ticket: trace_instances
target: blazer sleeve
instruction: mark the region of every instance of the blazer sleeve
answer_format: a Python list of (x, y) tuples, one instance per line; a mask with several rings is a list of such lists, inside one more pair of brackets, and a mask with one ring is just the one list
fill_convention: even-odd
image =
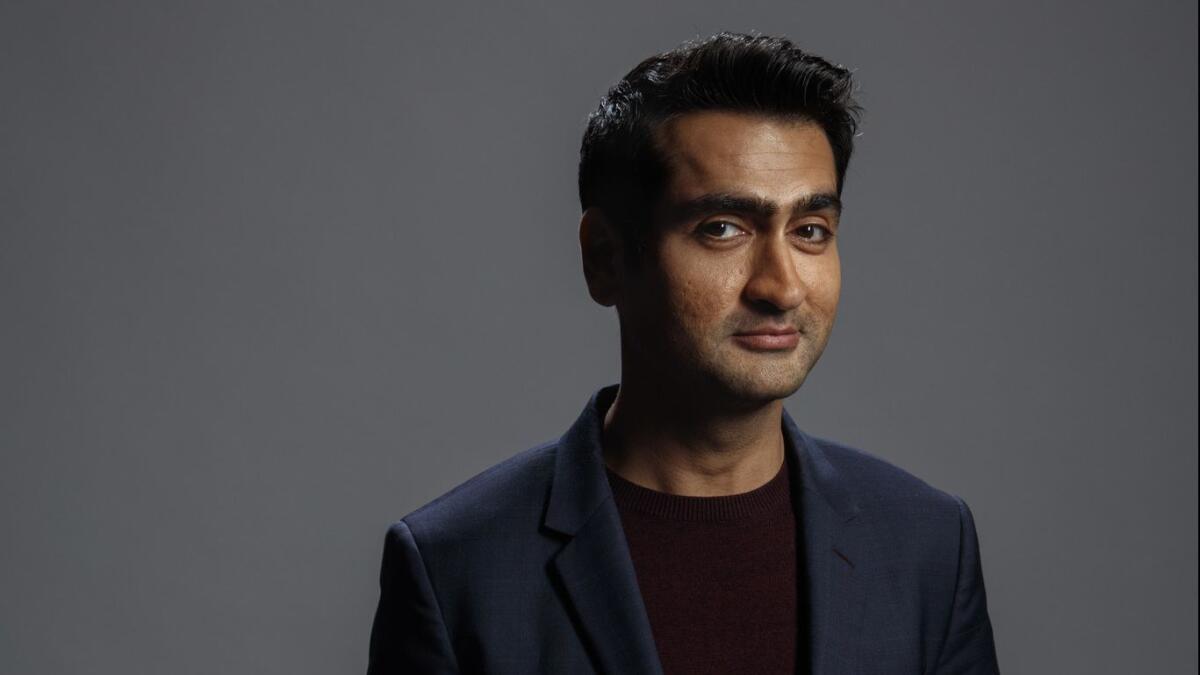
[(950, 620), (937, 663), (932, 672), (938, 675), (994, 675), (999, 673), (992, 628), (988, 614), (977, 534), (971, 510), (962, 499), (955, 495), (960, 517), (960, 537), (957, 581)]
[(380, 596), (370, 636), (368, 675), (438, 674), (459, 672), (447, 630), (421, 555), (410, 530), (403, 520), (389, 527), (385, 540), (380, 581)]

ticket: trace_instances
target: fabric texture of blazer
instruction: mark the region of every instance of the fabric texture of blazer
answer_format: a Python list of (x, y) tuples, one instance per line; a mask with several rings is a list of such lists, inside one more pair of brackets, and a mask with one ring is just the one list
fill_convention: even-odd
[[(403, 518), (387, 531), (380, 580), (381, 591), (370, 639), (368, 674), (433, 673), (600, 673), (630, 675), (663, 673), (619, 516), (611, 494), (600, 449), (603, 416), (618, 388), (615, 384), (598, 390), (570, 429), (559, 440), (529, 449), (487, 470)], [(783, 422), (797, 523), (800, 623), (798, 672), (830, 675), (997, 674), (998, 670), (972, 513), (961, 498), (942, 491), (873, 455), (804, 433), (784, 410)]]

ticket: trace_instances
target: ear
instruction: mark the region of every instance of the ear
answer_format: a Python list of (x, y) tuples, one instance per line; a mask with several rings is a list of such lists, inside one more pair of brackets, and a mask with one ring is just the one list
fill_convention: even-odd
[(621, 272), (624, 268), (624, 251), (621, 235), (616, 225), (599, 210), (595, 208), (589, 208), (583, 213), (579, 228), (579, 238), (584, 274), (590, 295), (596, 303), (606, 307), (615, 305), (620, 292)]

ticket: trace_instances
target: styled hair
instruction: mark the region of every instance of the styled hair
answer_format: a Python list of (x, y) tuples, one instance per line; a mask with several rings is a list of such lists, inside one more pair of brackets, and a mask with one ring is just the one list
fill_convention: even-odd
[(796, 47), (788, 38), (724, 32), (707, 38), (688, 41), (674, 49), (645, 59), (608, 90), (595, 111), (590, 114), (581, 147), (578, 180), (581, 209), (597, 207), (622, 230), (632, 263), (639, 258), (650, 230), (650, 215), (669, 177), (669, 169), (655, 142), (657, 131), (668, 121), (688, 113), (715, 110), (753, 113), (789, 120), (813, 122), (821, 127), (833, 150), (839, 195), (849, 162), (862, 109), (852, 97), (853, 82), (850, 71)]

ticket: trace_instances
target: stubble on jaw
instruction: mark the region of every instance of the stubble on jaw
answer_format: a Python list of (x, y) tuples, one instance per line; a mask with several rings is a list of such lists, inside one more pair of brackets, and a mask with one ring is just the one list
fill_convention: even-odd
[(622, 320), (621, 337), (622, 361), (638, 371), (637, 376), (659, 395), (682, 401), (691, 401), (698, 409), (708, 402), (727, 408), (753, 408), (786, 398), (798, 391), (821, 356), (828, 341), (831, 326), (824, 327), (818, 319), (807, 317), (793, 323), (801, 333), (800, 343), (788, 352), (752, 352), (734, 343), (731, 337), (746, 324), (725, 325), (719, 334), (711, 335), (703, 345), (697, 345), (690, 333), (674, 324), (673, 329), (652, 333), (654, 337), (646, 339), (646, 326), (632, 326), (628, 319)]
[(785, 352), (751, 352), (733, 343), (731, 338), (726, 337), (715, 353), (719, 357), (723, 352), (727, 357), (721, 360), (726, 366), (721, 368), (719, 363), (715, 364), (721, 386), (730, 398), (744, 401), (748, 403), (764, 404), (789, 397), (800, 389), (823, 352), (829, 332), (823, 330), (812, 320), (803, 320), (797, 327), (800, 332), (800, 341), (793, 350)]

